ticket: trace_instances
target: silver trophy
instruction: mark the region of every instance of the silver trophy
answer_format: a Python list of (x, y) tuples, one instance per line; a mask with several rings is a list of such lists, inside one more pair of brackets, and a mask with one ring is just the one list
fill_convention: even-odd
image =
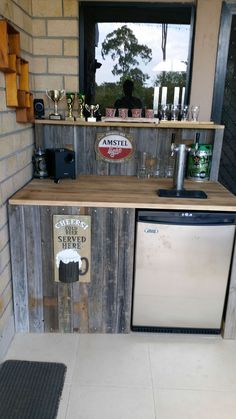
[(94, 114), (99, 108), (99, 104), (95, 105), (89, 105), (85, 104), (85, 106), (86, 110), (90, 113), (90, 117), (89, 117), (86, 119), (90, 122), (96, 122), (96, 116), (95, 118)]
[(61, 120), (62, 119), (62, 115), (58, 113), (58, 103), (65, 95), (65, 91), (64, 89), (60, 90), (47, 90), (46, 88), (46, 96), (54, 102), (54, 113), (53, 113), (49, 115), (49, 119), (57, 120)]

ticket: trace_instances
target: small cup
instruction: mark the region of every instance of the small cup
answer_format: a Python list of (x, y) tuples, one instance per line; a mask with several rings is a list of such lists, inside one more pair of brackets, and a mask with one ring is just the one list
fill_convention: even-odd
[(118, 114), (120, 118), (124, 119), (128, 117), (128, 109), (126, 108), (119, 108), (118, 110)]
[(197, 122), (198, 120), (200, 108), (198, 105), (193, 105), (191, 108), (191, 118), (193, 122)]
[(138, 108), (133, 108), (135, 109), (131, 109), (132, 117), (135, 118), (140, 118), (141, 116), (142, 110)]
[(106, 108), (105, 111), (105, 116), (108, 117), (115, 117), (115, 115), (116, 109), (114, 108)]
[(145, 118), (154, 118), (154, 113), (153, 109), (145, 109)]

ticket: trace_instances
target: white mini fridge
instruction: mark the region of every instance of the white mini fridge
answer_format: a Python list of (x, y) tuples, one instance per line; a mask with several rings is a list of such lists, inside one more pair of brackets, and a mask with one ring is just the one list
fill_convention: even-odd
[(132, 317), (132, 329), (138, 331), (176, 332), (195, 333), (220, 333), (233, 247), (236, 217), (234, 213), (175, 211), (144, 211), (140, 210), (137, 214), (136, 243), (133, 298)]

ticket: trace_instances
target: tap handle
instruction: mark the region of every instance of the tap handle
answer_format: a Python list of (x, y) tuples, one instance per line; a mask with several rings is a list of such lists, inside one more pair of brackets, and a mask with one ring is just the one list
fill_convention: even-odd
[(171, 140), (171, 157), (175, 156), (174, 155), (175, 149), (175, 133), (172, 133)]
[(198, 151), (199, 147), (200, 133), (196, 133), (195, 144), (195, 145), (194, 155), (196, 155), (197, 151)]

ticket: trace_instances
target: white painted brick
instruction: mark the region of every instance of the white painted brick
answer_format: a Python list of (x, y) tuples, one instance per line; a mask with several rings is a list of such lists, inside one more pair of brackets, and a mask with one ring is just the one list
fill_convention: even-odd
[(24, 168), (18, 173), (13, 178), (14, 189), (14, 193), (24, 186), (27, 182), (32, 179), (33, 167), (31, 163), (29, 165)]
[(68, 19), (64, 19), (62, 20), (48, 20), (47, 25), (48, 36), (51, 37), (78, 37), (78, 21), (76, 20)]
[(38, 17), (58, 17), (62, 16), (62, 0), (32, 0), (32, 10), (33, 16)]
[[(3, 335), (6, 328), (13, 315), (13, 309), (12, 302), (10, 302), (0, 318), (0, 335)], [(2, 349), (1, 347), (1, 351), (2, 353)], [(1, 345), (2, 347), (2, 344)]]
[(27, 0), (15, 0), (16, 3), (26, 12), (30, 15), (32, 14), (32, 8), (31, 1)]
[(33, 58), (32, 65), (32, 70), (33, 72), (38, 74), (41, 73), (46, 73), (47, 71), (47, 59), (42, 57), (38, 58), (37, 56), (37, 58)]
[(6, 100), (5, 91), (0, 91), (0, 112), (6, 111), (7, 109), (6, 104)]
[(33, 146), (31, 146), (31, 147), (24, 150), (20, 153), (17, 154), (17, 165), (19, 170), (32, 162), (33, 148)]
[(9, 245), (6, 246), (1, 250), (0, 255), (0, 266), (3, 270), (4, 268), (4, 267), (8, 265), (10, 260), (10, 252)]
[(65, 87), (66, 91), (70, 91), (75, 92), (79, 91), (79, 81), (78, 76), (65, 76)]
[(78, 1), (76, 0), (63, 0), (63, 8), (64, 16), (67, 17), (78, 17)]
[(21, 32), (20, 39), (21, 39), (20, 44), (21, 46), (21, 50), (25, 50), (27, 52), (32, 54), (33, 50), (33, 48), (32, 37), (27, 34), (23, 32)]
[(0, 230), (0, 249), (3, 249), (9, 241), (8, 226), (6, 225), (1, 229)]
[(17, 27), (22, 29), (29, 34), (33, 33), (32, 32), (32, 22), (31, 17), (26, 14), (23, 10), (16, 5), (14, 5), (13, 8), (13, 17), (14, 18), (10, 19)]
[(16, 124), (15, 117), (16, 119), (15, 111), (8, 111), (10, 112), (2, 113), (0, 115), (0, 121), (1, 133), (3, 134), (5, 133), (14, 131), (16, 128)]
[(70, 74), (74, 75), (78, 75), (78, 59), (74, 58), (49, 58), (48, 61), (48, 65), (49, 73), (60, 74), (66, 74), (66, 75)]
[(0, 72), (0, 88), (5, 88), (5, 80), (4, 73)]
[(2, 315), (9, 303), (12, 299), (12, 288), (11, 283), (8, 283), (1, 296), (0, 297), (0, 316)]
[(14, 13), (13, 15), (13, 10), (15, 6), (13, 3), (8, 0), (1, 0), (0, 3), (0, 14), (11, 21), (13, 21)]
[[(1, 137), (0, 140), (0, 159), (4, 158), (6, 156), (10, 154), (14, 151), (14, 137), (12, 136), (9, 136), (5, 137)], [(1, 160), (0, 161), (0, 168), (1, 166)], [(1, 168), (0, 170), (1, 172)]]
[(20, 149), (24, 148), (28, 146), (31, 147), (34, 143), (34, 131), (33, 127), (31, 127), (26, 131), (24, 131), (20, 133), (19, 134), (20, 141), (17, 141), (15, 149), (18, 150), (22, 150)]
[(63, 78), (62, 76), (44, 75), (46, 76), (37, 75), (35, 77), (34, 75), (35, 85), (35, 89), (37, 92), (41, 92), (40, 91), (45, 93), (46, 89), (63, 89)]
[(1, 183), (0, 182), (1, 191), (1, 195), (2, 203), (6, 203), (8, 199), (12, 196), (15, 191), (14, 188), (13, 180), (14, 179), (10, 178), (5, 181)]
[(65, 39), (64, 42), (64, 56), (71, 56), (78, 57), (79, 52), (78, 50), (79, 46), (78, 41), (77, 39)]
[(52, 55), (62, 55), (62, 40), (54, 39), (37, 39), (37, 38), (33, 40), (33, 51), (34, 55), (43, 55), (43, 56), (47, 55), (51, 56)]
[(6, 224), (7, 220), (7, 206), (6, 204), (1, 206), (0, 207), (0, 228), (4, 227), (2, 226)]
[(1, 273), (0, 288), (0, 295), (1, 295), (3, 291), (6, 287), (9, 282), (10, 282), (11, 278), (11, 271), (10, 264), (8, 264), (3, 270)]
[(32, 22), (32, 35), (35, 37), (42, 36), (46, 36), (46, 20), (42, 19), (33, 19)]

